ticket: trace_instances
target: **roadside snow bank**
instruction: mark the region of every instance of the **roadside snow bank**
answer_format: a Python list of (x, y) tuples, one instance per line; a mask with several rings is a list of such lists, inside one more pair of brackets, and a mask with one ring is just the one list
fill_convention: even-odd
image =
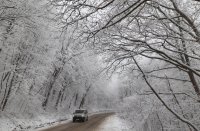
[(24, 118), (22, 115), (21, 117), (10, 114), (6, 114), (5, 112), (0, 114), (0, 131), (24, 131), (33, 130), (38, 128), (45, 127), (48, 125), (52, 125), (52, 124), (57, 122), (64, 121), (70, 118), (72, 116), (65, 114), (42, 114), (36, 117), (28, 118)]
[(106, 118), (104, 122), (98, 127), (97, 131), (133, 131), (135, 130), (130, 128), (132, 127), (125, 121), (119, 117), (117, 116), (119, 115), (114, 114), (116, 115), (112, 115)]

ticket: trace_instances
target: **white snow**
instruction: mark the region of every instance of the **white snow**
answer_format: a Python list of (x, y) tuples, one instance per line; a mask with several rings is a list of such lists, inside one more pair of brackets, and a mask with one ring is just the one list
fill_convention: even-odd
[(106, 121), (103, 121), (101, 125), (99, 125), (97, 131), (134, 131), (134, 129), (130, 129), (130, 127), (125, 121), (121, 119), (116, 115), (112, 115), (108, 117), (104, 120)]
[(38, 128), (45, 128), (54, 125), (59, 124), (65, 121), (66, 122), (70, 117), (70, 115), (66, 114), (55, 114), (43, 115), (41, 114), (40, 116), (32, 118), (22, 118), (22, 115), (20, 118), (19, 116), (17, 117), (10, 114), (2, 113), (0, 113), (0, 131), (34, 131)]

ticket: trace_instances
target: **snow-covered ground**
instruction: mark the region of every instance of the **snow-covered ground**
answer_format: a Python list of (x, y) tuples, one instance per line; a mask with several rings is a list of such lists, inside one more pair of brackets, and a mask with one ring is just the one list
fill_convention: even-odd
[(100, 123), (102, 124), (98, 126), (97, 130), (94, 131), (136, 131), (133, 129), (131, 129), (131, 125), (130, 125), (125, 121), (122, 119), (121, 119), (116, 115), (112, 115), (108, 117), (107, 117), (104, 122)]
[(34, 131), (38, 128), (47, 127), (55, 124), (59, 124), (64, 121), (65, 121), (70, 118), (70, 115), (65, 114), (61, 115), (57, 114), (53, 115), (41, 115), (37, 117), (31, 118), (27, 118), (17, 117), (13, 115), (4, 113), (1, 113), (0, 116), (0, 131)]

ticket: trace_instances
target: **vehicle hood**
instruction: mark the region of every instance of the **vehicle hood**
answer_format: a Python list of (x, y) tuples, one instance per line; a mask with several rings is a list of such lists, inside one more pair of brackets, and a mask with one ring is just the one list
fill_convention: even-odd
[(82, 116), (86, 114), (83, 113), (75, 113), (74, 116)]

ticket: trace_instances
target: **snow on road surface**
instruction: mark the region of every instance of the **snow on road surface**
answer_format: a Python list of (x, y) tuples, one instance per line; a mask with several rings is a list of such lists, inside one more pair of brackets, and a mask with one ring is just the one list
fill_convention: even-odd
[(134, 129), (130, 129), (130, 128), (126, 122), (125, 124), (125, 121), (121, 119), (116, 115), (112, 115), (108, 117), (99, 125), (95, 131), (134, 131)]

